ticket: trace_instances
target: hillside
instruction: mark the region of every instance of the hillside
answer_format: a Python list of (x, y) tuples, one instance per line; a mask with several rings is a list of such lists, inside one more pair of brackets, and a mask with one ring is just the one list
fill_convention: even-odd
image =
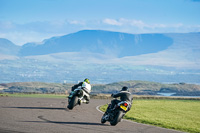
[(168, 48), (165, 50), (157, 52), (158, 53), (147, 54), (131, 57), (125, 57), (123, 58), (124, 62), (134, 65), (138, 64), (149, 65), (174, 67), (178, 68), (195, 69), (199, 69), (200, 67), (200, 33), (181, 33), (177, 34), (173, 33), (175, 34), (164, 34), (167, 36), (171, 38), (173, 38), (173, 45), (172, 45)]
[(117, 82), (109, 84), (103, 85), (96, 85), (93, 87), (93, 91), (97, 93), (101, 92), (102, 93), (112, 93), (118, 91), (120, 91), (123, 86), (125, 86), (129, 87), (130, 91), (132, 94), (141, 95), (158, 95), (158, 93), (175, 93), (172, 95), (177, 96), (200, 96), (200, 85), (190, 84), (181, 83), (167, 84), (163, 84), (155, 82), (141, 81), (125, 81), (121, 82)]
[(15, 82), (13, 83), (6, 83), (6, 84), (4, 83), (0, 84), (0, 91), (4, 92), (15, 93), (17, 92), (22, 93), (65, 93), (66, 90), (70, 90), (68, 89), (71, 88), (72, 84), (66, 84), (52, 83), (36, 82)]
[(163, 34), (131, 34), (116, 32), (105, 31), (95, 30), (84, 30), (72, 34), (64, 35), (66, 36), (55, 37), (48, 39), (47, 39), (40, 44), (32, 43), (28, 43), (22, 46), (21, 50), (19, 51), (19, 55), (23, 56), (38, 55), (43, 55), (55, 53), (66, 52), (86, 52), (103, 54), (110, 55), (117, 57), (134, 56), (144, 54), (154, 53), (165, 49), (172, 45), (173, 41), (170, 37), (168, 37)]
[(17, 55), (19, 51), (20, 47), (20, 46), (15, 45), (15, 44), (8, 40), (3, 38), (0, 38), (0, 54), (5, 55)]
[[(200, 96), (200, 85), (181, 83), (167, 84), (163, 84), (155, 82), (139, 81), (124, 81), (122, 82), (118, 82), (107, 84), (93, 84), (92, 87), (92, 93), (94, 94), (103, 93), (107, 94), (110, 93), (115, 93), (121, 90), (122, 87), (125, 86), (129, 87), (130, 91), (132, 94), (141, 95), (158, 95), (158, 93), (173, 93), (174, 96)], [(71, 91), (71, 87), (73, 84), (66, 83), (66, 84), (53, 83), (33, 82), (17, 82), (19, 83), (14, 83), (0, 84), (1, 92), (11, 92), (9, 93), (16, 92), (20, 92), (43, 93), (65, 93), (66, 89), (69, 93)]]

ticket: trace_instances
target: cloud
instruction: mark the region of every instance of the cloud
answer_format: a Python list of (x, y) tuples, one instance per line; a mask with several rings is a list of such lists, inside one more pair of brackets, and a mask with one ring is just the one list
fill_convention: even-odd
[[(182, 32), (190, 32), (194, 31), (194, 28), (196, 28), (195, 32), (196, 31), (200, 31), (199, 26), (200, 25), (191, 25), (193, 26), (187, 25), (182, 24), (184, 23), (167, 24), (159, 24), (153, 23), (155, 24), (150, 24), (146, 23), (141, 20), (127, 19), (123, 18), (117, 19), (111, 19), (107, 18), (103, 20), (102, 19), (102, 23), (106, 25), (111, 25), (121, 29), (126, 29), (127, 27), (131, 30), (133, 29), (137, 29), (140, 33), (143, 32), (161, 32), (172, 32), (176, 31), (181, 32), (181, 30), (183, 30)], [(172, 30), (173, 28), (174, 30), (174, 31)]]
[(85, 25), (85, 22), (84, 21), (72, 20), (71, 20), (66, 21), (70, 24), (79, 25)]
[(9, 21), (0, 21), (0, 30), (7, 30), (11, 29), (15, 27), (13, 23)]
[(142, 21), (140, 20), (131, 20), (127, 19), (121, 18), (119, 20), (123, 25), (127, 25), (141, 27), (141, 28), (145, 26), (147, 25)]
[(123, 24), (121, 22), (114, 19), (107, 19), (109, 18), (105, 19), (104, 18), (103, 23), (111, 25), (115, 25), (119, 26)]
[(139, 28), (141, 28), (141, 29), (146, 27), (150, 28), (161, 27), (163, 28), (167, 26), (164, 24), (155, 24), (149, 25), (151, 24), (146, 24), (146, 23), (140, 20), (135, 20), (122, 18), (118, 19), (112, 19), (106, 18), (108, 19), (104, 19), (102, 22), (105, 24), (119, 26), (123, 27), (121, 26), (131, 26)]

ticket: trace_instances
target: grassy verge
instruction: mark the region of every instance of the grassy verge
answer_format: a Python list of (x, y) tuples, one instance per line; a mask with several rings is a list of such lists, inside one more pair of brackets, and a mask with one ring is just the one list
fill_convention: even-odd
[(31, 94), (17, 93), (11, 94), (7, 93), (9, 94), (0, 94), (0, 96), (7, 97), (5, 96), (14, 97), (26, 97), (41, 98), (65, 98), (68, 96), (64, 94)]
[[(134, 100), (133, 103), (132, 109), (126, 114), (124, 118), (127, 119), (141, 123), (149, 124), (161, 127), (178, 130), (186, 132), (196, 133), (200, 133), (200, 101), (194, 100)], [(107, 105), (105, 105), (100, 108), (102, 111), (106, 111)]]

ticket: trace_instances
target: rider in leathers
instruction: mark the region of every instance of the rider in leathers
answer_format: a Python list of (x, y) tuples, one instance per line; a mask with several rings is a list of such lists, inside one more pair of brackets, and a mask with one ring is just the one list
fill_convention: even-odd
[(128, 89), (128, 87), (124, 86), (120, 92), (116, 94), (112, 94), (111, 96), (115, 98), (120, 97), (120, 100), (115, 99), (111, 101), (111, 108), (112, 110), (115, 106), (117, 104), (122, 101), (124, 101), (128, 102), (129, 106), (130, 105), (127, 111), (129, 111), (131, 107), (133, 98), (131, 94)]
[[(88, 104), (90, 99), (89, 93), (90, 95), (91, 89), (91, 87), (90, 82), (88, 78), (87, 77), (84, 81), (77, 84), (73, 86), (72, 87), (71, 91), (73, 92), (74, 90), (80, 86), (82, 87), (82, 89), (89, 95), (86, 95), (84, 96), (84, 100), (82, 100), (82, 102)], [(79, 104), (81, 104), (80, 102)]]

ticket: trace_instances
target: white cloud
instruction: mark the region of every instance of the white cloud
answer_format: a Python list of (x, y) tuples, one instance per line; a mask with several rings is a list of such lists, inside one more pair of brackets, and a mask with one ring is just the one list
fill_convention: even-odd
[(112, 19), (107, 18), (106, 20), (105, 18), (102, 22), (109, 25), (124, 26), (134, 26), (142, 28), (146, 26), (147, 26), (143, 21), (139, 20), (133, 20), (121, 18), (117, 20), (118, 19), (114, 20), (116, 19)]
[(13, 23), (9, 21), (0, 21), (0, 29), (3, 30), (7, 30), (11, 29), (15, 27)]
[(106, 18), (108, 19), (104, 19), (102, 22), (105, 24), (111, 25), (122, 26), (120, 27), (127, 26), (141, 28), (141, 29), (144, 28), (153, 28), (151, 29), (158, 28), (164, 28), (173, 27), (178, 28), (184, 26), (182, 23), (173, 24), (169, 25), (165, 24), (148, 24), (144, 22), (141, 20), (127, 19), (123, 18), (117, 19), (112, 19)]
[(70, 24), (79, 25), (85, 25), (85, 22), (84, 21), (72, 20), (71, 20), (66, 21)]
[(117, 19), (105, 18), (107, 19), (102, 20), (102, 23), (108, 27), (109, 25), (112, 26), (116, 26), (108, 29), (117, 29), (115, 30), (121, 32), (138, 33), (156, 33), (177, 32), (181, 33), (190, 32), (200, 32), (200, 28), (199, 25), (186, 25), (182, 23), (167, 24), (158, 23), (154, 23), (152, 24), (143, 22), (142, 20), (128, 19), (123, 18)]
[(121, 22), (114, 19), (107, 19), (109, 18), (105, 19), (104, 18), (103, 23), (111, 25), (115, 25), (119, 26), (123, 24)]
[(121, 18), (119, 20), (123, 25), (134, 26), (142, 28), (146, 26), (146, 25), (143, 21), (139, 20), (132, 20)]

